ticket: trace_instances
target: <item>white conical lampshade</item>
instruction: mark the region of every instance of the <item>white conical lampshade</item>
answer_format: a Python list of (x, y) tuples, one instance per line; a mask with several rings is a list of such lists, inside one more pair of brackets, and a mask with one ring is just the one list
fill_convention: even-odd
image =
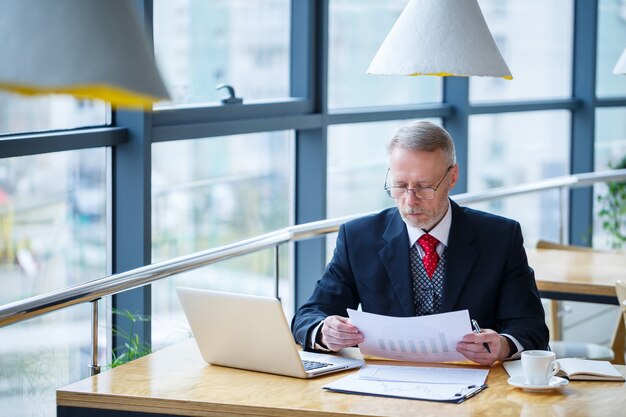
[(501, 55), (489, 30), (476, 0), (411, 0), (401, 14), (372, 61), (367, 72), (371, 74), (402, 75), (476, 76), (488, 76), (512, 79), (512, 74)]
[(131, 1), (73, 0), (3, 0), (0, 15), (0, 56), (3, 63), (0, 67), (0, 88), (24, 94), (44, 94), (55, 93), (70, 94), (80, 97), (101, 99), (110, 102), (113, 106), (137, 108), (150, 108), (153, 102), (169, 97), (159, 73), (146, 35), (139, 25), (138, 18)]
[(614, 66), (613, 74), (624, 75), (626, 75), (626, 48), (622, 53), (615, 67)]

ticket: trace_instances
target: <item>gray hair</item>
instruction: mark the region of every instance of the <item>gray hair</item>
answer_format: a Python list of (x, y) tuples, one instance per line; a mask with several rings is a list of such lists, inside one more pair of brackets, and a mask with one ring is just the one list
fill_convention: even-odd
[(407, 150), (433, 152), (440, 148), (444, 152), (449, 165), (456, 165), (456, 156), (454, 143), (451, 137), (447, 131), (438, 125), (425, 121), (418, 121), (400, 127), (395, 133), (387, 145), (388, 154), (391, 154), (395, 148), (399, 148)]

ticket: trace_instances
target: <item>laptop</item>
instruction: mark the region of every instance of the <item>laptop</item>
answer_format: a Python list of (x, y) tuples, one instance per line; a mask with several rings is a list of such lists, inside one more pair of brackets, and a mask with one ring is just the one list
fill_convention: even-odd
[(365, 364), (363, 360), (332, 355), (300, 351), (294, 341), (279, 300), (273, 298), (178, 287), (177, 293), (197, 344), (204, 360), (211, 364), (301, 378), (310, 378), (338, 371), (359, 367)]

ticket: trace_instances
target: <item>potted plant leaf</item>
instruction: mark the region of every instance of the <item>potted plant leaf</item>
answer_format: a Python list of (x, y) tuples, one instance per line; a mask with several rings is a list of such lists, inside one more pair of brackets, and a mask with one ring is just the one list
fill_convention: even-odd
[[(622, 249), (626, 244), (626, 180), (621, 181), (613, 181), (607, 182), (607, 193), (597, 196), (597, 200), (601, 207), (598, 214), (602, 221), (602, 227), (607, 234), (610, 244), (613, 249)], [(626, 155), (616, 164), (609, 163), (610, 169), (622, 169), (626, 168)]]

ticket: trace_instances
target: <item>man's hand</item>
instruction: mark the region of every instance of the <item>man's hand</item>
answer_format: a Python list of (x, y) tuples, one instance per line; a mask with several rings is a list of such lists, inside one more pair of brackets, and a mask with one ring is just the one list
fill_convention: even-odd
[[(490, 329), (483, 329), (481, 333), (471, 333), (464, 336), (461, 342), (458, 343), (456, 347), (457, 352), (463, 354), (466, 358), (482, 365), (490, 365), (498, 360), (502, 360), (509, 356), (509, 346), (505, 337)], [(492, 353), (489, 353), (483, 345), (483, 343), (487, 343)]]
[(343, 348), (355, 346), (364, 340), (363, 335), (359, 332), (358, 328), (351, 324), (350, 319), (335, 315), (335, 316), (327, 316), (321, 328), (322, 342), (327, 348), (333, 351), (337, 351)]

